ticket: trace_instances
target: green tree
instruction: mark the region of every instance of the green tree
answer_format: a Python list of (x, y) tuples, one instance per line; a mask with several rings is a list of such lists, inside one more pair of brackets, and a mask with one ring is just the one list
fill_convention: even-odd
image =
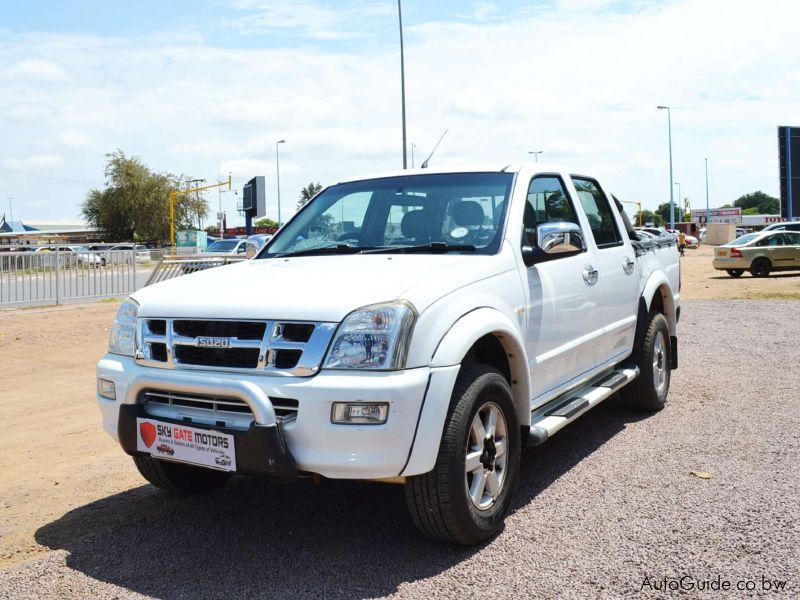
[(278, 222), (269, 218), (264, 217), (254, 222), (255, 227), (278, 227)]
[[(170, 231), (169, 194), (185, 186), (185, 178), (166, 173), (154, 173), (137, 157), (127, 157), (121, 149), (107, 155), (105, 168), (106, 186), (103, 190), (91, 189), (82, 204), (81, 213), (88, 223), (104, 234), (105, 239), (112, 241), (126, 241), (136, 239), (168, 239)], [(176, 196), (174, 209), (176, 229), (185, 229), (193, 227), (196, 221), (201, 221), (208, 213), (208, 204), (202, 199)]]
[[(659, 205), (654, 213), (659, 216), (662, 223), (670, 223), (670, 203), (666, 202)], [(676, 216), (678, 219), (680, 218), (678, 214), (679, 212), (676, 205)]]
[[(761, 191), (757, 191), (752, 193), (743, 195), (733, 202), (733, 206), (741, 208), (744, 214), (778, 214), (780, 211), (780, 205), (779, 200)], [(758, 210), (754, 213), (745, 211), (754, 208)]]
[(317, 183), (311, 182), (305, 187), (301, 190), (300, 197), (297, 204), (297, 209), (299, 209), (303, 206), (324, 188), (318, 181)]
[[(642, 210), (641, 213), (641, 224), (653, 223), (655, 227), (660, 227), (662, 223), (662, 219), (660, 215), (648, 210)], [(638, 227), (640, 223), (640, 216), (638, 212), (634, 216), (634, 222), (632, 223), (634, 226)]]

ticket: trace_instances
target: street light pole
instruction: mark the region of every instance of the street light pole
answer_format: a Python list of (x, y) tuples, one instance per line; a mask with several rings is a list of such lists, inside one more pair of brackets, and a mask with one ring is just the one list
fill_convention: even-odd
[(710, 214), (709, 195), (708, 172), (708, 158), (705, 158), (705, 172), (706, 194), (706, 227), (710, 220)]
[(415, 154), (415, 150), (416, 144), (412, 142), (411, 147), (411, 164), (412, 170), (415, 166), (415, 160), (414, 158)]
[(279, 156), (279, 145), (287, 142), (283, 139), (276, 142), (276, 176), (277, 194), (278, 216), (278, 226), (280, 229), (281, 223), (281, 212), (280, 189), (280, 179)]
[(657, 106), (657, 110), (666, 109), (668, 116), (668, 128), (669, 150), (670, 187), (670, 215), (671, 229), (674, 229), (675, 217), (674, 189), (673, 180), (673, 161), (672, 156), (671, 133), (671, 111), (669, 106)]
[(400, 39), (400, 51), (401, 73), (401, 93), (402, 115), (403, 166), (403, 170), (407, 168), (406, 126), (406, 111), (405, 94), (404, 71), (404, 51), (403, 36), (402, 19), (401, 0), (398, 0), (398, 15)]
[[(680, 182), (676, 182), (674, 183), (678, 188), (678, 203), (682, 202), (681, 201), (681, 186)], [(673, 211), (671, 215), (672, 219), (671, 226), (670, 228), (674, 230), (675, 228), (674, 221), (675, 223), (674, 206), (672, 207)]]
[(539, 150), (537, 151), (528, 151), (528, 154), (530, 154), (534, 155), (535, 159), (535, 163), (538, 163), (538, 155), (543, 153), (543, 151)]

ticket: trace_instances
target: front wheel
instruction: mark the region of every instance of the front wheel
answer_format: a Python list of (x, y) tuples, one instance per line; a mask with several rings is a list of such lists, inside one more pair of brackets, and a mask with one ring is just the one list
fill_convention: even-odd
[(726, 272), (730, 277), (737, 278), (741, 276), (744, 272), (744, 270), (742, 269), (728, 269)]
[(639, 376), (620, 391), (623, 401), (633, 410), (644, 412), (654, 412), (662, 410), (666, 403), (671, 377), (671, 352), (669, 326), (663, 314), (652, 310), (648, 316), (647, 326), (644, 334), (634, 350), (633, 359), (640, 372)]
[(508, 382), (497, 370), (483, 365), (462, 365), (453, 393), (436, 463), (433, 470), (426, 474), (410, 477), (405, 488), (408, 507), (416, 526), (427, 536), (447, 542), (468, 545), (478, 544), (494, 536), (501, 531), (512, 500), (519, 473), (521, 454), (521, 433)]
[(148, 456), (134, 456), (133, 460), (141, 475), (149, 482), (159, 488), (169, 492), (182, 495), (203, 493), (215, 490), (223, 486), (232, 475), (227, 472), (220, 471), (154, 459)]

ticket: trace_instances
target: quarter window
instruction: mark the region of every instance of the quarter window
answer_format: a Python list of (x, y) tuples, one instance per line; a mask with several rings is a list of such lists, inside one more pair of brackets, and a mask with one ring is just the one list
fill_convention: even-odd
[(800, 244), (800, 233), (792, 232), (788, 231), (784, 234), (788, 245), (799, 246)]
[(609, 203), (608, 199), (594, 180), (578, 177), (571, 177), (579, 199), (589, 222), (595, 242), (600, 249), (621, 245), (622, 241), (618, 227)]

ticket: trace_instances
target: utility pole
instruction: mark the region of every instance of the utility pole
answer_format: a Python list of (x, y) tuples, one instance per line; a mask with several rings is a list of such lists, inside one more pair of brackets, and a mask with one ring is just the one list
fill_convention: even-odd
[(706, 227), (710, 220), (710, 214), (709, 195), (708, 172), (708, 158), (705, 158), (705, 172), (706, 194)]
[(674, 199), (673, 167), (671, 133), (671, 110), (669, 106), (658, 105), (657, 109), (662, 110), (666, 110), (668, 115), (668, 129), (669, 151), (669, 163), (670, 185), (670, 228), (674, 229), (675, 208)]
[(281, 226), (281, 211), (280, 188), (280, 178), (279, 155), (279, 145), (287, 142), (283, 139), (276, 142), (276, 184), (277, 190), (278, 224), (278, 228), (282, 227)]
[(404, 53), (403, 34), (402, 19), (401, 0), (398, 0), (398, 14), (400, 38), (400, 51), (401, 73), (401, 91), (402, 119), (403, 169), (407, 169), (406, 129), (406, 113), (405, 94), (404, 71)]

